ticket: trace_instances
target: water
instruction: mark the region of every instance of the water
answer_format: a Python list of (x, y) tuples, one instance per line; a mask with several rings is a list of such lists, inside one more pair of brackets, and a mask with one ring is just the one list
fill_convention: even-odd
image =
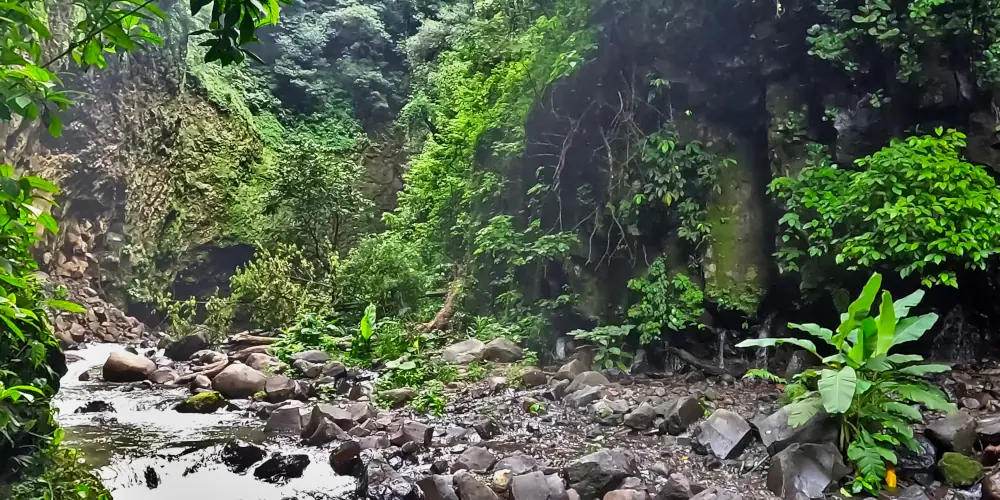
[[(185, 388), (165, 388), (122, 390), (131, 385), (78, 381), (80, 374), (103, 364), (111, 353), (124, 347), (111, 344), (98, 344), (73, 352), (84, 358), (70, 364), (55, 403), (59, 411), (58, 419), (66, 430), (66, 440), (69, 445), (84, 451), (88, 460), (116, 500), (175, 500), (183, 497), (217, 500), (278, 500), (291, 497), (300, 500), (350, 499), (355, 485), (353, 478), (337, 476), (327, 464), (331, 445), (323, 447), (299, 447), (293, 439), (280, 437), (263, 431), (263, 422), (242, 412), (219, 412), (215, 414), (181, 414), (172, 410), (173, 405), (189, 396)], [(255, 479), (252, 469), (241, 474), (232, 472), (217, 459), (222, 445), (235, 438), (259, 445), (269, 453), (309, 454), (310, 462), (303, 475), (284, 484), (271, 484)], [(114, 406), (117, 412), (76, 414), (72, 411), (93, 400), (105, 401)]]
[[(773, 313), (768, 315), (759, 327), (758, 335), (758, 339), (766, 339), (771, 337), (771, 329), (775, 314)], [(769, 353), (769, 348), (757, 348), (756, 351), (755, 367), (761, 369), (768, 369)]]
[(718, 367), (725, 369), (725, 356), (726, 334), (726, 330), (718, 327)]

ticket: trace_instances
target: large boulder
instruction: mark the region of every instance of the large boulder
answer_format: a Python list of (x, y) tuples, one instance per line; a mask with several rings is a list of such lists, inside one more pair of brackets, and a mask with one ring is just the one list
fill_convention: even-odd
[(246, 364), (252, 368), (259, 371), (264, 371), (270, 369), (275, 366), (278, 362), (274, 357), (264, 353), (252, 353), (247, 357)]
[(486, 485), (481, 482), (472, 474), (464, 470), (456, 472), (454, 479), (461, 500), (499, 500), (499, 497)]
[(607, 385), (610, 383), (606, 377), (599, 372), (593, 371), (588, 371), (577, 375), (566, 389), (566, 393), (569, 394), (581, 389), (588, 387), (599, 387)]
[(697, 398), (688, 396), (669, 400), (656, 408), (656, 413), (663, 418), (660, 428), (661, 432), (665, 432), (674, 435), (679, 435), (684, 432), (704, 415), (703, 407)]
[(554, 376), (554, 380), (566, 380), (571, 381), (578, 375), (590, 370), (589, 366), (583, 361), (579, 359), (573, 359), (561, 366)]
[(474, 338), (470, 338), (447, 347), (442, 353), (442, 357), (445, 362), (455, 364), (463, 364), (473, 362), (481, 359), (486, 346), (483, 342)]
[(419, 446), (426, 447), (430, 445), (434, 431), (434, 427), (416, 421), (408, 420), (401, 420), (393, 423), (390, 427), (390, 441), (393, 445), (400, 446), (412, 442)]
[(819, 361), (815, 355), (803, 349), (794, 351), (788, 361), (784, 375), (785, 379), (790, 383), (793, 381), (793, 377), (818, 364)]
[(176, 361), (189, 361), (194, 354), (200, 351), (208, 349), (211, 345), (204, 331), (199, 333), (188, 335), (168, 344), (163, 351), (165, 356)]
[(794, 428), (789, 424), (787, 407), (783, 407), (768, 417), (756, 420), (754, 423), (758, 430), (762, 441), (772, 455), (777, 453), (794, 443), (824, 443), (837, 442), (839, 434), (839, 424), (838, 420), (821, 409), (804, 424)]
[(296, 394), (298, 386), (295, 381), (283, 375), (274, 375), (266, 378), (264, 386), (265, 397), (268, 402), (275, 403), (279, 403), (292, 398)]
[(783, 500), (800, 500), (808, 498), (824, 498), (824, 493), (829, 485), (839, 480), (849, 472), (837, 447), (832, 443), (816, 444), (812, 443), (806, 444), (793, 443), (773, 457), (766, 481), (768, 489)]
[(308, 455), (300, 454), (286, 455), (279, 453), (264, 462), (254, 470), (254, 476), (259, 479), (266, 482), (279, 483), (284, 482), (290, 479), (301, 477), (305, 469), (310, 463)]
[(305, 403), (298, 401), (290, 401), (272, 410), (265, 426), (266, 430), (274, 432), (286, 433), (300, 435), (308, 419), (308, 413), (305, 412)]
[(730, 459), (739, 456), (750, 442), (752, 438), (751, 427), (744, 419), (734, 412), (724, 409), (717, 409), (700, 427), (701, 432), (697, 438), (698, 443), (708, 451), (723, 459)]
[(552, 496), (551, 486), (542, 472), (533, 472), (520, 475), (515, 475), (511, 482), (511, 494), (512, 500), (549, 500), (557, 497)]
[(236, 473), (241, 474), (266, 457), (266, 452), (258, 446), (237, 440), (226, 442), (221, 452), (220, 457), (223, 463), (232, 471)]
[(414, 389), (406, 387), (378, 392), (378, 396), (389, 403), (392, 408), (400, 408), (404, 406), (418, 395)]
[(621, 451), (615, 450), (602, 449), (594, 453), (580, 458), (569, 463), (564, 467), (563, 472), (571, 487), (583, 498), (599, 498), (604, 494), (616, 488), (626, 476), (634, 475), (634, 462)]
[(416, 482), (423, 495), (424, 500), (460, 500), (454, 488), (454, 480), (452, 476), (448, 475), (430, 475)]
[(983, 468), (981, 464), (974, 459), (960, 453), (954, 452), (945, 452), (942, 457), (938, 462), (938, 468), (944, 478), (950, 485), (958, 487), (972, 486), (983, 476)]
[(362, 495), (361, 498), (377, 498), (381, 500), (415, 500), (417, 494), (411, 483), (400, 475), (395, 469), (381, 458), (374, 458), (369, 462), (365, 473), (367, 477), (367, 496)]
[(512, 363), (520, 360), (523, 356), (523, 349), (511, 340), (501, 337), (499, 337), (488, 342), (482, 352), (482, 356), (483, 360), (504, 363)]
[(488, 471), (496, 461), (495, 455), (484, 447), (472, 446), (465, 450), (456, 460), (451, 467), (451, 471), (454, 472), (461, 470), (469, 470), (481, 473)]
[(331, 452), (330, 459), (331, 468), (340, 475), (350, 475), (357, 465), (362, 448), (359, 442), (353, 440), (349, 440), (343, 442)]
[(654, 498), (654, 500), (688, 500), (694, 496), (690, 482), (686, 476), (680, 473), (674, 473), (669, 475), (667, 482)]
[(644, 430), (652, 426), (653, 421), (657, 414), (656, 409), (646, 401), (635, 409), (625, 415), (623, 421), (624, 425), (637, 430)]
[(192, 396), (183, 402), (179, 403), (174, 409), (178, 412), (183, 413), (212, 413), (222, 408), (224, 408), (229, 404), (219, 392), (211, 391), (198, 394)]
[(237, 399), (248, 398), (264, 390), (266, 379), (264, 374), (246, 365), (239, 363), (233, 363), (228, 366), (219, 373), (212, 381), (212, 385), (213, 389), (221, 393), (226, 397), (232, 399)]
[(926, 430), (927, 436), (940, 448), (945, 451), (951, 451), (959, 453), (971, 454), (977, 439), (976, 421), (971, 415), (964, 411), (958, 411), (949, 414), (942, 418), (928, 424)]
[(103, 366), (102, 372), (104, 380), (110, 382), (133, 382), (145, 380), (156, 370), (156, 364), (150, 359), (124, 351), (116, 351), (110, 355), (108, 359)]

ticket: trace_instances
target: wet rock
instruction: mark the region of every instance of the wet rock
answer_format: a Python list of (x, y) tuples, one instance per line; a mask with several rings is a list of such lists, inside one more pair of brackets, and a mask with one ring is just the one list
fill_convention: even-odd
[(171, 368), (158, 368), (150, 374), (149, 379), (152, 382), (156, 384), (165, 384), (172, 383), (179, 379), (180, 375), (176, 371)]
[(291, 361), (293, 362), (301, 360), (311, 363), (322, 365), (329, 361), (330, 361), (330, 355), (324, 351), (318, 350), (310, 350), (297, 353), (290, 356)]
[(452, 475), (432, 475), (423, 478), (416, 483), (420, 489), (425, 500), (460, 500), (454, 488), (454, 480)]
[(499, 460), (494, 467), (495, 470), (510, 470), (513, 475), (516, 476), (536, 471), (539, 467), (536, 459), (528, 455), (521, 453), (516, 453)]
[(698, 443), (716, 456), (723, 459), (730, 459), (739, 456), (750, 442), (752, 437), (750, 425), (744, 419), (734, 412), (724, 409), (718, 409), (700, 426), (701, 432), (697, 438)]
[(283, 375), (274, 375), (266, 378), (264, 384), (265, 397), (267, 401), (274, 403), (279, 403), (291, 399), (296, 392), (298, 388), (297, 384), (291, 379)]
[(390, 445), (389, 439), (384, 436), (367, 436), (359, 439), (359, 444), (363, 450), (374, 449), (381, 449), (388, 448)]
[(680, 473), (674, 473), (669, 475), (666, 485), (655, 495), (654, 500), (689, 500), (694, 494), (690, 482), (686, 476)]
[(401, 408), (417, 396), (417, 392), (411, 388), (406, 387), (402, 388), (394, 389), (379, 392), (378, 395), (390, 403), (393, 408)]
[(300, 434), (304, 444), (312, 446), (319, 446), (333, 441), (336, 439), (345, 440), (349, 440), (351, 436), (328, 417), (320, 413), (318, 417), (315, 409), (310, 415), (309, 421), (302, 430)]
[(900, 446), (896, 448), (897, 460), (896, 471), (899, 477), (906, 480), (912, 480), (922, 484), (930, 484), (937, 459), (937, 450), (928, 438), (920, 434), (915, 434), (914, 439), (920, 448), (919, 452), (913, 452), (904, 446)]
[(982, 477), (983, 471), (982, 465), (974, 459), (957, 452), (945, 452), (942, 457), (938, 462), (938, 468), (947, 483), (951, 485), (960, 487), (973, 485)]
[(548, 500), (553, 498), (551, 486), (542, 472), (534, 472), (521, 475), (516, 475), (512, 478), (511, 485), (511, 500)]
[(91, 375), (89, 371), (85, 371), (80, 374), (78, 378), (79, 381), (90, 381), (91, 379)]
[(116, 412), (115, 408), (111, 404), (104, 401), (97, 400), (91, 401), (73, 411), (75, 414), (109, 412)]
[(298, 401), (289, 401), (281, 406), (272, 410), (265, 426), (265, 430), (276, 432), (300, 435), (302, 432), (307, 420), (307, 416), (303, 414), (304, 409), (306, 405)]
[(379, 457), (369, 461), (366, 471), (368, 488), (368, 497), (383, 500), (415, 500), (417, 494), (410, 482), (405, 479), (391, 466)]
[(895, 496), (895, 500), (929, 500), (928, 496), (922, 487), (918, 485), (912, 485), (903, 489)]
[(799, 500), (803, 498), (823, 498), (825, 490), (830, 484), (840, 480), (848, 471), (836, 446), (832, 443), (818, 444), (811, 443), (807, 444), (793, 443), (773, 457), (766, 481), (768, 489), (781, 498), (788, 500)]
[(210, 348), (210, 343), (206, 335), (202, 333), (189, 335), (167, 345), (164, 350), (164, 355), (176, 361), (189, 361), (194, 354), (200, 351), (205, 350)]
[(116, 351), (110, 355), (108, 359), (103, 366), (102, 372), (104, 380), (110, 382), (133, 382), (145, 380), (156, 370), (156, 366), (153, 361), (135, 354), (122, 351)]
[(980, 440), (986, 445), (1000, 445), (1000, 416), (991, 416), (979, 419), (976, 427), (976, 431)]
[(506, 497), (506, 492), (509, 490), (511, 481), (513, 476), (510, 470), (506, 469), (498, 469), (493, 473), (492, 479), (491, 488), (496, 492)]
[(671, 473), (668, 465), (665, 462), (659, 461), (653, 464), (650, 468), (650, 471), (658, 475), (665, 477), (669, 477)]
[(599, 387), (607, 385), (610, 383), (606, 377), (599, 372), (593, 371), (588, 371), (577, 375), (566, 389), (566, 393), (570, 394), (578, 390), (588, 387)]
[(358, 402), (350, 405), (347, 409), (351, 419), (357, 424), (362, 424), (375, 416), (376, 414), (375, 408), (369, 403), (365, 402)]
[(634, 464), (625, 454), (617, 450), (602, 449), (594, 453), (568, 463), (563, 470), (563, 474), (567, 479), (571, 487), (583, 498), (598, 498), (605, 493), (617, 487), (621, 480), (633, 472)]
[(285, 455), (280, 453), (267, 460), (255, 469), (253, 474), (257, 478), (265, 482), (278, 483), (286, 482), (290, 479), (301, 477), (305, 469), (310, 463), (309, 457), (303, 454)]
[(503, 337), (499, 337), (487, 343), (482, 351), (482, 360), (504, 363), (512, 363), (520, 360), (523, 356), (523, 349), (511, 340)]
[(568, 394), (564, 397), (563, 402), (566, 406), (573, 407), (583, 407), (601, 398), (601, 387), (597, 386), (591, 386), (575, 392)]
[(327, 417), (334, 422), (337, 426), (346, 431), (351, 429), (355, 424), (355, 419), (349, 410), (344, 408), (327, 404), (318, 404), (314, 409), (314, 413), (317, 412)]
[(742, 500), (743, 497), (737, 493), (732, 492), (718, 487), (711, 487), (695, 495), (691, 500)]
[(541, 386), (547, 384), (547, 377), (545, 373), (536, 367), (526, 367), (521, 374), (521, 385), (526, 388), (532, 388)]
[(656, 409), (656, 412), (663, 417), (663, 421), (660, 426), (660, 430), (668, 433), (672, 435), (678, 435), (684, 432), (694, 423), (704, 416), (704, 411), (698, 399), (693, 397), (681, 397), (665, 403)]
[(784, 407), (769, 416), (754, 422), (765, 446), (772, 455), (781, 451), (791, 444), (796, 443), (822, 443), (837, 442), (839, 435), (839, 425), (836, 419), (828, 414), (822, 409), (804, 424), (797, 427), (789, 426), (787, 409)]
[(183, 402), (178, 404), (174, 409), (180, 413), (204, 413), (202, 414), (212, 413), (227, 406), (228, 402), (219, 392), (213, 391), (209, 391), (198, 394), (192, 396)]
[(979, 400), (971, 397), (967, 397), (960, 400), (961, 406), (966, 409), (973, 410), (979, 409), (982, 405)]
[(442, 357), (445, 362), (455, 364), (466, 364), (481, 359), (487, 345), (477, 339), (471, 338), (452, 345), (444, 349), (442, 353)]
[(476, 472), (486, 472), (492, 467), (496, 460), (495, 455), (490, 451), (482, 447), (472, 446), (465, 450), (456, 460), (451, 467), (451, 471), (454, 472), (461, 470), (470, 470)]
[[(982, 479), (983, 492), (985, 500), (1000, 500), (1000, 471), (996, 471)], [(915, 499), (918, 500), (926, 500), (924, 499)]]
[(329, 461), (332, 468), (335, 472), (341, 475), (349, 475), (351, 471), (355, 470), (362, 449), (360, 443), (356, 441), (350, 440), (342, 443), (331, 452)]
[(959, 453), (972, 453), (977, 437), (975, 419), (965, 411), (956, 411), (927, 425), (926, 434), (937, 446), (945, 451), (951, 451)]
[(627, 426), (637, 430), (644, 430), (652, 426), (653, 421), (657, 414), (656, 409), (648, 403), (642, 403), (641, 405), (631, 412), (625, 415), (623, 422)]
[(420, 422), (409, 420), (402, 420), (395, 423), (391, 428), (391, 434), (390, 441), (393, 445), (400, 446), (406, 443), (413, 442), (421, 446), (426, 447), (430, 445), (433, 436), (434, 428)]
[(192, 381), (190, 385), (191, 390), (193, 391), (201, 389), (211, 389), (212, 385), (212, 381), (206, 375), (198, 374)]
[(302, 374), (307, 378), (312, 379), (318, 378), (322, 374), (323, 365), (317, 363), (313, 363), (303, 359), (292, 361), (292, 367)]
[(454, 480), (461, 500), (499, 500), (499, 497), (487, 486), (481, 482), (472, 474), (466, 471), (462, 470), (454, 474)]
[(213, 389), (219, 392), (224, 396), (231, 399), (239, 399), (252, 397), (255, 394), (264, 390), (266, 378), (262, 373), (243, 364), (235, 363), (228, 366), (212, 379), (212, 385)]
[(647, 493), (631, 489), (619, 489), (608, 492), (603, 498), (603, 500), (647, 500)]
[(547, 392), (546, 395), (549, 399), (557, 401), (561, 400), (565, 397), (567, 389), (571, 382), (570, 380), (561, 380), (553, 379), (551, 383), (550, 388)]
[(483, 416), (477, 418), (472, 421), (472, 427), (480, 437), (482, 440), (489, 440), (500, 433), (500, 425), (492, 418)]
[(255, 464), (265, 458), (266, 452), (262, 449), (252, 444), (237, 440), (226, 442), (220, 454), (221, 461), (232, 471), (236, 473), (242, 473), (246, 471)]
[(561, 366), (554, 376), (554, 380), (567, 380), (572, 381), (577, 376), (589, 370), (589, 368), (586, 363), (578, 359), (574, 359)]
[(818, 360), (816, 356), (805, 350), (801, 349), (793, 352), (788, 361), (784, 375), (785, 380), (790, 383), (793, 381), (793, 377), (812, 367), (817, 365)]
[(264, 353), (253, 353), (248, 356), (246, 363), (247, 365), (254, 369), (262, 372), (272, 367), (276, 363), (276, 359)]
[(337, 361), (331, 361), (322, 366), (321, 373), (322, 376), (337, 378), (344, 376), (346, 373), (346, 367), (341, 363)]

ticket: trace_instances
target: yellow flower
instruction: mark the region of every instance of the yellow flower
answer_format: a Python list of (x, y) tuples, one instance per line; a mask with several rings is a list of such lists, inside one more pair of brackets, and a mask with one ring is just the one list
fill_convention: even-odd
[(890, 463), (888, 466), (887, 464), (886, 481), (887, 487), (891, 490), (895, 489), (897, 485), (897, 477), (893, 466)]

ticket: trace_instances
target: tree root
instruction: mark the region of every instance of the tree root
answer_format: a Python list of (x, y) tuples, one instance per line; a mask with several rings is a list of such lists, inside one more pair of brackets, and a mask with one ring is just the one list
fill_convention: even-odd
[(685, 350), (670, 346), (667, 346), (666, 349), (683, 361), (690, 365), (716, 376), (731, 375), (728, 371), (699, 358)]

